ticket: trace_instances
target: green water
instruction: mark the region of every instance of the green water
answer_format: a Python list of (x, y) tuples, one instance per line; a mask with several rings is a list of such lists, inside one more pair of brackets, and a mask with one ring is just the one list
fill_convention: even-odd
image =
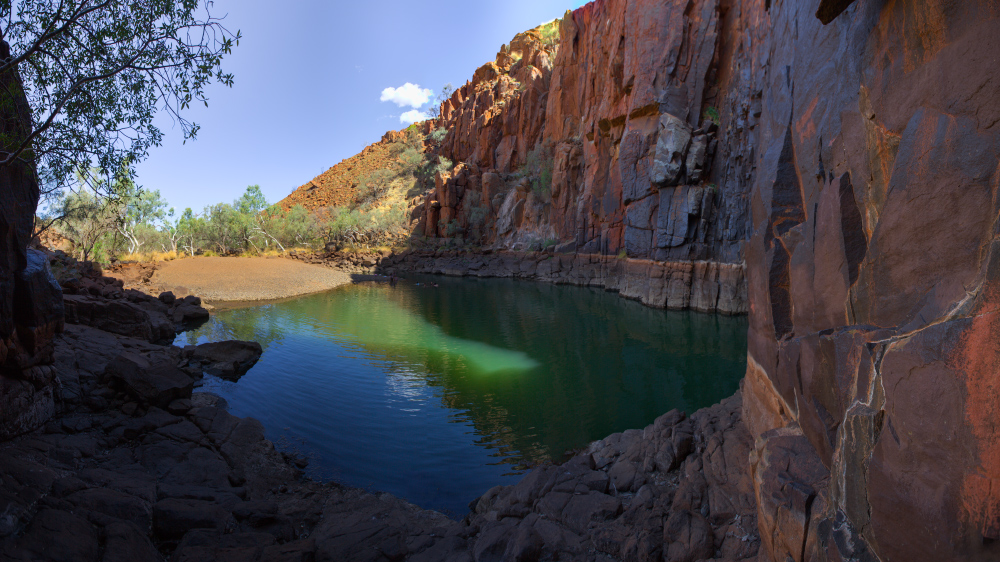
[(616, 431), (643, 427), (672, 407), (692, 412), (734, 393), (745, 368), (746, 318), (654, 310), (602, 290), (495, 279), (486, 280), (427, 277), (403, 281), (395, 287), (370, 282), (266, 306), (219, 311), (206, 326), (182, 336), (181, 344), (236, 338), (258, 340), (266, 348), (260, 362), (236, 384), (208, 377), (207, 388), (226, 398), (234, 414), (259, 418), (279, 445), (311, 456), (310, 476), (395, 493), (422, 506), (462, 516), (468, 502), (496, 484), (513, 483), (531, 465), (564, 458), (565, 453)]

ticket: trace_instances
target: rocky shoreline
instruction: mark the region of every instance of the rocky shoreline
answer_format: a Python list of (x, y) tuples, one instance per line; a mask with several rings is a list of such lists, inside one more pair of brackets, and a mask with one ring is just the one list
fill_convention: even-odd
[(592, 254), (544, 252), (524, 252), (484, 250), (476, 251), (439, 248), (435, 250), (408, 250), (385, 257), (379, 261), (376, 271), (383, 273), (404, 272), (461, 276), (516, 278), (550, 283), (600, 287), (655, 308), (684, 309), (732, 315), (748, 313), (747, 289), (744, 265), (705, 261), (687, 261), (667, 262)]
[(169, 293), (153, 299), (93, 270), (72, 269), (70, 260), (54, 256), (66, 294), (67, 322), (53, 340), (54, 415), (41, 427), (0, 443), (0, 551), (4, 560), (105, 561), (293, 560), (297, 561), (386, 560), (755, 560), (759, 545), (755, 506), (747, 461), (752, 444), (741, 418), (741, 393), (689, 417), (673, 410), (642, 430), (630, 430), (594, 443), (563, 464), (538, 466), (516, 485), (495, 487), (470, 504), (470, 513), (459, 522), (392, 496), (304, 479), (305, 459), (276, 450), (258, 421), (229, 414), (223, 399), (193, 390), (205, 373), (234, 379), (251, 367), (262, 351), (253, 342), (224, 342), (181, 348), (166, 344), (174, 332), (208, 315), (194, 296), (178, 300)]

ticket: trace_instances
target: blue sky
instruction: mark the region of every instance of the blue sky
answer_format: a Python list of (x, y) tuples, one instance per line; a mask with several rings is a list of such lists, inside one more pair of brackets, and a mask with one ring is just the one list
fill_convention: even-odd
[(408, 83), (438, 92), (445, 83), (463, 84), (481, 64), (494, 59), (496, 52), (517, 33), (559, 16), (585, 3), (578, 0), (541, 0), (467, 1), (457, 0), (332, 2), (321, 0), (298, 0), (277, 4), (268, 0), (215, 0), (214, 14), (227, 14), (226, 27), (242, 30), (243, 38), (223, 67), (236, 75), (234, 88), (211, 87), (209, 106), (193, 108), (187, 115), (202, 126), (197, 140), (182, 144), (182, 134), (165, 117), (157, 122), (165, 132), (163, 146), (152, 148), (149, 158), (138, 166), (138, 182), (148, 189), (157, 189), (178, 212), (188, 206), (199, 212), (208, 204), (236, 199), (248, 185), (259, 184), (270, 202), (277, 202), (297, 187), (381, 137), (386, 131), (403, 127), (399, 116), (413, 108), (379, 98), (404, 99), (414, 91), (410, 87), (401, 95), (382, 96), (385, 88), (399, 88)]

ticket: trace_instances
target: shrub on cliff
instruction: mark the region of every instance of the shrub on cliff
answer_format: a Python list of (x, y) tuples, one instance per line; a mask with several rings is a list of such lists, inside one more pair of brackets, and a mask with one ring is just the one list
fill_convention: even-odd
[(451, 160), (443, 156), (439, 156), (439, 161), (436, 168), (436, 171), (444, 173), (450, 171), (454, 166)]
[(407, 223), (405, 206), (397, 203), (381, 209), (352, 209), (336, 208), (325, 211), (326, 218), (322, 226), (324, 242), (334, 242), (366, 247), (389, 245), (405, 236)]
[(424, 161), (424, 154), (416, 148), (410, 147), (405, 150), (400, 156), (400, 160), (403, 167), (403, 173), (408, 174), (412, 174), (416, 172), (419, 167)]
[(522, 175), (530, 178), (532, 189), (538, 197), (547, 198), (551, 195), (551, 187), (553, 168), (553, 158), (551, 146), (546, 143), (538, 145), (527, 154), (525, 163), (520, 173)]
[(393, 180), (397, 177), (397, 173), (389, 169), (378, 169), (360, 178), (358, 182), (356, 201), (357, 206), (362, 206), (379, 200), (387, 193), (391, 186)]
[(542, 25), (537, 28), (538, 33), (541, 40), (546, 46), (552, 47), (557, 45), (560, 39), (560, 22), (559, 18)]

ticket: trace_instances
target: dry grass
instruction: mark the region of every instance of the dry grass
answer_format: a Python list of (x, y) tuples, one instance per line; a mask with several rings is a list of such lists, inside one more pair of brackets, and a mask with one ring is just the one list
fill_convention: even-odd
[(285, 254), (276, 248), (268, 248), (260, 251), (254, 250), (248, 250), (240, 253), (238, 257), (277, 257)]
[(148, 252), (141, 252), (126, 254), (120, 257), (121, 261), (153, 262), (170, 261), (184, 257), (184, 255), (173, 251), (167, 252), (150, 251)]

